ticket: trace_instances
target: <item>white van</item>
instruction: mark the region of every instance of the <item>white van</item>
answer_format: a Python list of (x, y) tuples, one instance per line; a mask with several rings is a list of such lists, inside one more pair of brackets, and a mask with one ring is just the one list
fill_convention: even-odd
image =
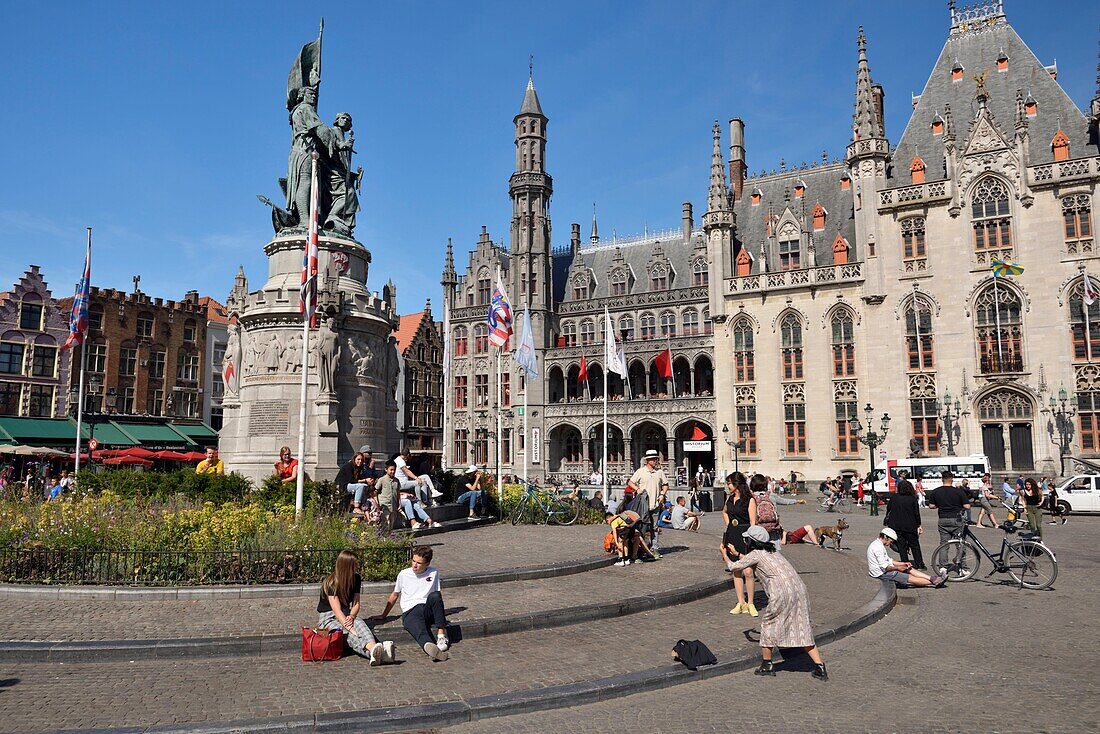
[(983, 455), (971, 455), (967, 456), (952, 456), (896, 459), (887, 459), (885, 467), (876, 468), (873, 483), (874, 491), (878, 493), (895, 492), (899, 471), (903, 469), (908, 471), (910, 481), (916, 484), (917, 480), (921, 481), (923, 491), (928, 491), (941, 485), (941, 475), (943, 471), (950, 471), (956, 480), (965, 479), (970, 488), (976, 490), (981, 488), (983, 475), (990, 472), (987, 457)]
[(1074, 476), (1057, 487), (1058, 503), (1062, 506), (1063, 512), (1086, 513), (1095, 513), (1100, 512), (1100, 475), (1094, 474), (1084, 474)]

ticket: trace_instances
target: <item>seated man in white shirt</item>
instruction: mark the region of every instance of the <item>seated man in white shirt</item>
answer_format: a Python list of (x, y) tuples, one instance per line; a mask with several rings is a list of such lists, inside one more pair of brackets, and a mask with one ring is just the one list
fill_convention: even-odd
[(685, 498), (680, 496), (673, 507), (671, 513), (671, 524), (674, 529), (682, 530), (686, 530), (698, 532), (699, 526), (699, 514), (691, 511), (687, 509)]
[[(430, 546), (417, 546), (412, 552), (410, 567), (403, 570), (398, 574), (393, 592), (389, 595), (383, 612), (376, 619), (383, 622), (396, 602), (400, 599), (403, 626), (432, 660), (437, 662), (448, 659), (449, 642), (446, 632), (448, 626), (440, 590), (439, 571), (430, 564), (434, 553)], [(437, 629), (433, 638), (431, 628)]]
[(947, 579), (939, 576), (930, 576), (914, 569), (912, 563), (895, 561), (891, 559), (886, 550), (897, 540), (897, 533), (889, 527), (883, 527), (877, 538), (868, 546), (867, 557), (869, 575), (874, 578), (892, 581), (900, 587), (943, 587)]
[(416, 475), (409, 466), (411, 458), (411, 449), (406, 446), (394, 460), (397, 468), (396, 475), (401, 483), (401, 491), (409, 493), (414, 493), (426, 507), (434, 504), (434, 500), (442, 496), (442, 492), (437, 491), (429, 475)]

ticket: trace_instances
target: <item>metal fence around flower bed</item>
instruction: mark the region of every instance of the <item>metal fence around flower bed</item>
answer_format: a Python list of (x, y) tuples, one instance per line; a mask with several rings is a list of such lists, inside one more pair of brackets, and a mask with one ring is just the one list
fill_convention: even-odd
[[(55, 549), (1, 549), (0, 554), (0, 583), (161, 586), (279, 584), (316, 583), (333, 570), (340, 549), (279, 550), (193, 551)], [(364, 581), (392, 580), (400, 570), (408, 565), (411, 549), (407, 546), (352, 548), (359, 557)]]

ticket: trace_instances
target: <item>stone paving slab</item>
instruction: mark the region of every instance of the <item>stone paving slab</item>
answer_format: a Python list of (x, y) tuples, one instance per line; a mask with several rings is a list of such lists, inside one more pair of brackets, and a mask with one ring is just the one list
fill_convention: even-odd
[[(451, 661), (432, 665), (403, 632), (395, 635), (403, 664), (372, 669), (356, 658), (328, 664), (304, 664), (290, 655), (244, 660), (226, 659), (94, 664), (0, 664), (0, 679), (12, 681), (0, 694), (0, 727), (21, 731), (38, 731), (77, 726), (113, 726), (349, 712), (365, 709), (462, 700), (517, 690), (572, 684), (669, 665), (671, 645), (680, 637), (703, 638), (722, 658), (756, 649), (748, 633), (757, 627), (747, 616), (730, 617), (731, 593), (613, 620), (579, 624), (561, 630), (524, 632), (456, 644)], [(821, 626), (871, 598), (878, 588), (848, 555), (803, 546), (786, 551), (810, 587), (814, 618)], [(634, 568), (605, 570), (623, 576), (650, 568), (675, 569), (673, 553), (665, 561)], [(700, 536), (700, 552), (715, 566), (714, 536)], [(514, 597), (513, 603), (520, 607), (525, 601)]]
[[(1100, 561), (1100, 518), (1074, 516), (1066, 526), (1044, 526), (1045, 541), (1057, 552), (1060, 575), (1052, 591), (1034, 592), (999, 583), (997, 578), (950, 585), (942, 591), (900, 590), (898, 606), (881, 621), (822, 650), (831, 678), (826, 684), (813, 680), (801, 660), (782, 665), (776, 678), (759, 678), (747, 672), (607, 702), (475, 722), (443, 729), (444, 734), (487, 734), (491, 732), (577, 734), (623, 731), (668, 732), (793, 731), (823, 734), (842, 732), (987, 732), (1009, 734), (1099, 732), (1100, 678), (1092, 668), (1100, 649), (1095, 618)], [(870, 539), (882, 522), (865, 514), (848, 516), (853, 528), (845, 537), (858, 552)], [(934, 513), (924, 511), (926, 558), (937, 544)], [(737, 700), (776, 703), (751, 706), (750, 727), (729, 702), (733, 690)], [(999, 547), (999, 531), (983, 530), (980, 537)]]

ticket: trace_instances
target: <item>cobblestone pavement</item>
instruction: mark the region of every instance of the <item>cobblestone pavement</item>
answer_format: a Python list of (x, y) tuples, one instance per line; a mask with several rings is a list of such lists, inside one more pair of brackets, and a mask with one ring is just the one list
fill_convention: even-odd
[[(1096, 628), (1097, 576), (1100, 572), (1100, 518), (1073, 517), (1066, 526), (1044, 526), (1045, 540), (1059, 556), (1059, 578), (1051, 592), (1024, 591), (992, 580), (949, 585), (945, 590), (899, 591), (899, 604), (884, 620), (822, 649), (832, 679), (826, 683), (815, 682), (801, 663), (769, 680), (748, 672), (574, 708), (481, 721), (445, 729), (445, 734), (552, 732), (559, 734), (619, 731), (670, 732), (787, 731), (810, 732), (1099, 732), (1100, 681), (1094, 662), (1100, 649)], [(851, 527), (844, 544), (860, 555), (882, 520), (857, 513), (850, 516)], [(804, 508), (782, 508), (785, 526), (794, 526), (796, 517), (812, 523), (821, 516)], [(924, 511), (926, 558), (936, 545), (934, 512)], [(979, 530), (984, 543), (999, 546), (999, 531)]]
[[(287, 598), (163, 600), (142, 602), (109, 600), (67, 600), (0, 598), (0, 640), (80, 641), (126, 639), (216, 637), (273, 633), (294, 633), (303, 625), (316, 623), (315, 597), (291, 597)], [(675, 574), (670, 574), (665, 563), (640, 564), (625, 573), (603, 573), (598, 584), (587, 574), (455, 588), (444, 593), (450, 619), (455, 622), (477, 618), (495, 618), (639, 596), (713, 580), (721, 575), (713, 538), (697, 533), (678, 533), (664, 542), (673, 547), (667, 557), (674, 563)], [(573, 537), (567, 533), (574, 528), (549, 528), (560, 544), (572, 549), (575, 558), (592, 558), (603, 552), (598, 540), (592, 540), (592, 527), (579, 527)], [(500, 562), (534, 566), (541, 561), (522, 546), (512, 548), (511, 554), (495, 553)], [(363, 617), (381, 612), (387, 593), (362, 595)], [(522, 531), (509, 525), (498, 529), (504, 537), (530, 540), (538, 535), (528, 527)], [(445, 577), (450, 567), (449, 546), (437, 547), (435, 559)], [(499, 539), (485, 536), (491, 530), (466, 530), (458, 535), (480, 534), (489, 548), (502, 548)], [(391, 619), (381, 630), (400, 626)], [(538, 538), (540, 548), (546, 547), (545, 540)]]
[[(523, 632), (461, 642), (453, 648), (451, 661), (435, 664), (417, 650), (405, 632), (394, 631), (402, 664), (373, 669), (357, 658), (326, 664), (304, 664), (292, 655), (242, 659), (160, 660), (125, 663), (38, 664), (0, 664), (0, 729), (27, 733), (61, 728), (227, 720), (254, 717), (343, 711), (441, 701), (575, 682), (669, 665), (671, 645), (680, 637), (703, 638), (720, 656), (754, 648), (745, 633), (756, 628), (748, 617), (728, 615), (732, 594), (724, 594), (682, 605), (609, 620), (582, 623), (558, 630)], [(812, 591), (814, 619), (821, 625), (869, 600), (878, 589), (846, 555), (803, 546), (786, 551)], [(585, 578), (592, 593), (638, 574), (652, 574), (675, 587), (693, 563), (710, 564), (715, 576), (722, 576), (714, 547), (719, 520), (707, 517), (706, 533), (685, 540), (695, 547), (655, 563), (625, 568), (603, 568), (570, 578)], [(515, 613), (525, 610), (527, 598), (509, 594), (507, 601)], [(493, 586), (498, 592), (519, 588), (510, 583)], [(496, 720), (491, 731), (501, 731), (504, 720)], [(683, 534), (674, 534), (664, 544), (680, 541)]]

